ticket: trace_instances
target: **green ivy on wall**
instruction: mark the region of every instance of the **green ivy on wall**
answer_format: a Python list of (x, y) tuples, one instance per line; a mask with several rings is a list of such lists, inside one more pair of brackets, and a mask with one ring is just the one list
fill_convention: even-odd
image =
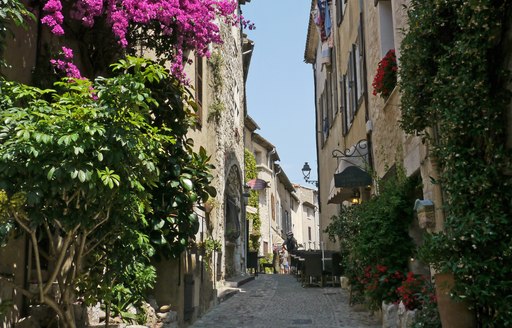
[(211, 77), (213, 92), (213, 99), (212, 103), (209, 107), (208, 117), (208, 121), (211, 122), (212, 120), (217, 122), (220, 118), (221, 114), (225, 109), (225, 106), (221, 99), (222, 89), (224, 86), (224, 78), (222, 74), (222, 69), (224, 65), (224, 59), (218, 51), (214, 51), (208, 61), (211, 68)]
[(402, 43), (399, 74), (402, 97), (402, 127), (406, 132), (423, 134), (431, 142), (433, 159), (438, 165), (441, 185), (445, 199), (446, 219), (443, 233), (428, 236), (421, 255), (441, 272), (453, 272), (456, 278), (455, 295), (474, 305), (481, 325), (487, 327), (512, 326), (512, 300), (509, 293), (512, 288), (512, 233), (511, 216), (512, 183), (510, 173), (512, 162), (511, 151), (505, 148), (507, 125), (506, 110), (511, 98), (505, 86), (509, 74), (502, 69), (503, 45), (508, 20), (511, 16), (511, 0), (437, 1), (411, 0), (408, 10), (409, 26)]
[[(248, 205), (257, 209), (257, 213), (247, 213), (247, 219), (252, 220), (253, 224), (252, 229), (249, 236), (249, 249), (252, 251), (259, 251), (261, 232), (261, 221), (259, 213), (259, 195), (258, 191), (252, 190), (250, 192)], [(257, 173), (255, 156), (246, 148), (244, 153), (245, 161), (245, 180), (248, 181), (257, 178)]]

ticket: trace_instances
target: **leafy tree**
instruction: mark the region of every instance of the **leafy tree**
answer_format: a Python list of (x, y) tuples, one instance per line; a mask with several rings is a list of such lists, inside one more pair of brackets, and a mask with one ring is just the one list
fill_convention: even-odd
[[(195, 105), (188, 91), (162, 67), (143, 59), (129, 57), (113, 66), (113, 78), (98, 78), (93, 82), (83, 79), (57, 82), (54, 89), (43, 89), (1, 80), (0, 118), (4, 124), (0, 130), (0, 186), (5, 192), (1, 205), (0, 227), (10, 226), (17, 231), (23, 231), (30, 237), (37, 275), (37, 292), (18, 286), (14, 287), (33, 301), (46, 304), (56, 312), (63, 327), (75, 327), (73, 303), (82, 298), (87, 301), (102, 299), (109, 303), (124, 293), (118, 292), (124, 285), (135, 302), (153, 282), (154, 272), (148, 261), (158, 248), (168, 257), (180, 253), (197, 231), (198, 222), (192, 208), (198, 200), (205, 201), (215, 191), (208, 185), (212, 178), (206, 153), (203, 148), (197, 153), (192, 152), (192, 142), (184, 136), (194, 123), (193, 113)], [(58, 283), (60, 297), (53, 296), (51, 289), (53, 282)], [(45, 269), (49, 279), (42, 279)], [(42, 240), (46, 240), (47, 247), (43, 247)]]

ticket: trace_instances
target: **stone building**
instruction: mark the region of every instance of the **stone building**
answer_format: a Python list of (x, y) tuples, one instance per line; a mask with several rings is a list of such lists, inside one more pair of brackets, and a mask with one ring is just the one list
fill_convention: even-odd
[(257, 189), (259, 193), (259, 202), (258, 211), (261, 222), (261, 235), (259, 255), (264, 256), (271, 254), (274, 248), (282, 245), (288, 232), (293, 232), (298, 244), (305, 249), (320, 249), (320, 244), (318, 234), (318, 207), (316, 190), (304, 187), (290, 182), (282, 166), (277, 163), (280, 159), (275, 146), (255, 131), (259, 128), (255, 121), (248, 116), (245, 125), (246, 129), (245, 138), (246, 148), (255, 155), (259, 181), (265, 186)]
[(211, 58), (191, 57), (192, 63), (186, 71), (191, 80), (191, 89), (200, 107), (198, 115), (199, 127), (187, 135), (194, 140), (194, 148), (204, 147), (211, 156), (211, 163), (215, 166), (212, 185), (217, 191), (216, 197), (209, 199), (207, 203), (197, 207), (196, 212), (201, 219), (199, 231), (196, 236), (196, 242), (199, 246), (208, 239), (220, 242), (222, 246), (220, 251), (214, 252), (209, 264), (204, 264), (206, 260), (199, 247), (191, 247), (177, 260), (157, 263), (158, 279), (154, 291), (154, 295), (158, 304), (171, 304), (176, 310), (180, 324), (192, 322), (216, 303), (219, 292), (228, 280), (245, 274), (247, 265), (247, 224), (244, 199), (244, 122), (246, 115), (245, 90), (245, 82), (251, 59), (252, 44), (238, 27), (221, 24), (222, 45), (213, 46)]
[(293, 226), (292, 230), (297, 241), (299, 248), (310, 250), (308, 249), (317, 250), (325, 246), (321, 244), (320, 240), (318, 200), (318, 194), (316, 189), (313, 189), (296, 184), (294, 184), (295, 189), (299, 200), (299, 204), (297, 209), (296, 220), (293, 221)]
[(259, 134), (254, 132), (246, 138), (250, 138), (247, 148), (252, 151), (255, 157), (258, 174), (258, 179), (264, 183), (264, 188), (258, 190), (259, 194), (259, 209), (261, 224), (260, 254), (264, 255), (268, 254), (272, 254), (273, 245), (282, 243), (284, 237), (281, 231), (278, 219), (279, 213), (279, 197), (277, 185), (278, 177), (277, 179), (278, 166), (275, 162), (280, 160), (276, 147)]
[(315, 116), (317, 136), (317, 156), (319, 179), (320, 239), (328, 250), (337, 250), (337, 245), (328, 239), (324, 231), (333, 216), (339, 213), (340, 204), (351, 199), (365, 199), (369, 197), (371, 180), (368, 175), (371, 164), (370, 157), (371, 142), (368, 119), (368, 96), (364, 65), (364, 41), (362, 25), (362, 14), (358, 1), (339, 1), (332, 3), (329, 12), (333, 14), (328, 20), (331, 24), (327, 35), (324, 27), (319, 27), (315, 22), (322, 13), (317, 7), (317, 1), (311, 1), (311, 14), (308, 28), (305, 55), (305, 62), (313, 65), (315, 80)]
[[(232, 26), (219, 21), (223, 44), (211, 47), (212, 56), (208, 59), (188, 55), (193, 63), (186, 67), (186, 73), (191, 83), (191, 91), (199, 105), (198, 119), (199, 127), (187, 135), (194, 140), (194, 148), (204, 147), (211, 156), (211, 163), (215, 166), (213, 186), (218, 193), (205, 204), (198, 204), (196, 211), (200, 218), (200, 226), (195, 241), (178, 259), (166, 261), (154, 262), (157, 269), (157, 284), (148, 297), (154, 300), (158, 306), (169, 305), (176, 314), (177, 325), (184, 326), (193, 321), (217, 302), (218, 291), (229, 279), (246, 274), (247, 240), (247, 228), (243, 193), (244, 179), (244, 121), (247, 112), (245, 98), (245, 83), (249, 68), (253, 43), (244, 35), (240, 26)], [(11, 42), (6, 53), (6, 58), (13, 68), (3, 70), (7, 77), (29, 84), (33, 77), (32, 70), (36, 63), (37, 23), (30, 23), (27, 32), (21, 30)], [(21, 237), (6, 247), (0, 247), (0, 274), (7, 274), (22, 285), (26, 279), (27, 257), (27, 241)], [(22, 295), (5, 286), (0, 286), (0, 300), (12, 300), (19, 311), (13, 312), (4, 325), (15, 322), (17, 317), (27, 314), (25, 302)], [(221, 243), (221, 249), (213, 254), (210, 260), (206, 259), (199, 246), (208, 239), (215, 240)], [(241, 14), (240, 6), (251, 1), (240, 0), (236, 14)]]
[[(437, 224), (442, 223), (441, 196), (440, 192), (429, 177), (436, 176), (428, 155), (428, 145), (422, 144), (419, 137), (406, 134), (400, 127), (400, 94), (396, 87), (386, 99), (373, 94), (372, 84), (380, 61), (390, 50), (394, 50), (398, 59), (400, 55), (401, 30), (405, 27), (405, 12), (402, 8), (406, 1), (376, 1), (342, 0), (334, 1), (312, 0), (311, 10), (304, 61), (313, 65), (315, 78), (317, 143), (319, 169), (320, 227), (321, 232), (328, 225), (332, 216), (338, 214), (340, 205), (363, 202), (377, 191), (378, 181), (394, 174), (397, 168), (404, 168), (407, 176), (418, 176), (422, 182), (423, 189), (419, 191), (419, 198), (432, 200), (436, 205)], [(337, 246), (323, 234), (321, 238), (327, 249), (335, 250)]]

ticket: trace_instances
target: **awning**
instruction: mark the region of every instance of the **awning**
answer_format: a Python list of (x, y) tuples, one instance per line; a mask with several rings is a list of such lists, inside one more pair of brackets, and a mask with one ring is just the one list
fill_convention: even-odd
[(335, 181), (334, 176), (331, 181), (330, 187), (330, 191), (328, 199), (328, 203), (331, 204), (342, 204), (344, 200), (346, 200), (350, 198), (352, 194), (352, 189), (340, 188), (336, 188), (335, 185)]
[(349, 166), (341, 172), (334, 175), (335, 187), (338, 188), (354, 188), (366, 186), (370, 185), (372, 183), (372, 179), (370, 175), (366, 172), (356, 166)]
[(265, 181), (261, 179), (253, 179), (249, 181), (245, 184), (248, 186), (253, 190), (262, 190), (268, 187), (268, 183)]
[(341, 204), (344, 200), (348, 200), (353, 195), (353, 188), (366, 187), (372, 183), (372, 177), (367, 173), (368, 165), (368, 149), (366, 141), (361, 141), (344, 152), (339, 152), (341, 156), (335, 156), (339, 162), (338, 166), (331, 181), (330, 192), (328, 203), (332, 203)]

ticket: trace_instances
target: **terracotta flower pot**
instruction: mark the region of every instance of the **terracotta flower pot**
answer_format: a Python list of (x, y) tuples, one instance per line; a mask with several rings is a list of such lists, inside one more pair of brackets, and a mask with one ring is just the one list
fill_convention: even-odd
[(438, 309), (442, 325), (445, 328), (473, 328), (477, 326), (475, 314), (469, 309), (467, 303), (453, 300), (450, 295), (450, 293), (454, 285), (454, 277), (452, 273), (435, 274), (435, 285)]

